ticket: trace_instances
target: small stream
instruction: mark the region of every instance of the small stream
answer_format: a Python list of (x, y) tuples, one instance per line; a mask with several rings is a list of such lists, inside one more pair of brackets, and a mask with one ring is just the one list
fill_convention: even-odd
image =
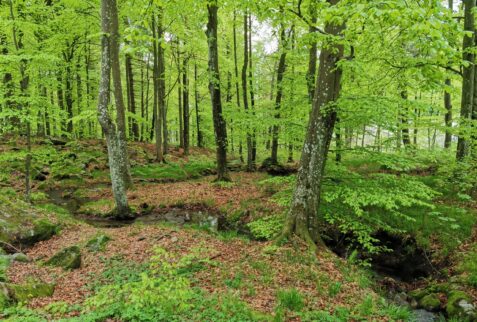
[[(430, 262), (427, 254), (416, 246), (415, 240), (390, 235), (381, 231), (376, 237), (388, 248), (393, 251), (369, 257), (365, 254), (358, 257), (371, 259), (373, 271), (378, 275), (378, 282), (388, 290), (388, 298), (396, 305), (410, 307), (414, 315), (414, 322), (430, 322), (447, 320), (441, 314), (420, 309), (412, 308), (412, 301), (401, 286), (432, 275), (435, 269)], [(100, 228), (118, 228), (137, 223), (147, 225), (152, 225), (165, 222), (179, 225), (190, 224), (207, 227), (215, 231), (227, 229), (225, 217), (218, 211), (200, 204), (160, 208), (151, 208), (144, 204), (136, 218), (128, 220), (119, 220), (79, 213), (81, 205), (94, 200), (90, 198), (76, 196), (73, 189), (53, 189), (46, 192), (51, 202), (67, 210), (76, 218), (90, 225)], [(327, 240), (327, 246), (342, 258), (347, 258), (353, 246), (350, 236), (346, 236), (331, 232), (332, 237)]]
[(147, 205), (143, 205), (136, 218), (125, 220), (119, 220), (112, 218), (96, 216), (79, 212), (81, 206), (94, 199), (83, 197), (78, 197), (74, 195), (74, 190), (70, 189), (53, 189), (46, 192), (50, 202), (65, 209), (69, 212), (76, 218), (92, 226), (100, 228), (118, 228), (137, 223), (147, 225), (151, 225), (162, 222), (166, 222), (179, 225), (189, 224), (207, 227), (214, 231), (225, 230), (225, 218), (221, 213), (216, 210), (200, 204), (181, 206), (150, 209)]
[[(433, 276), (437, 273), (437, 269), (433, 265), (430, 259), (430, 255), (423, 249), (418, 246), (416, 240), (409, 236), (394, 235), (384, 231), (380, 231), (372, 236), (380, 241), (381, 245), (386, 247), (389, 251), (381, 252), (378, 254), (368, 254), (363, 250), (359, 251), (358, 259), (370, 261), (372, 270), (376, 275), (377, 282), (387, 290), (387, 298), (396, 305), (409, 307), (414, 314), (414, 321), (421, 322), (446, 321), (445, 317), (439, 312), (428, 311), (417, 307), (417, 303), (406, 293), (410, 290), (414, 289), (420, 280)], [(353, 241), (357, 240), (353, 236), (341, 233), (334, 229), (329, 227), (326, 233), (327, 236), (326, 243), (329, 248), (339, 256), (343, 258), (348, 258), (354, 249), (360, 249), (360, 246)]]

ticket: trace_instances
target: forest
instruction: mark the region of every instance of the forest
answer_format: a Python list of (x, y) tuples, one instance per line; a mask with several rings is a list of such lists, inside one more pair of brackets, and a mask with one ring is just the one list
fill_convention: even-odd
[(388, 321), (477, 321), (477, 0), (0, 0), (0, 319), (7, 321)]

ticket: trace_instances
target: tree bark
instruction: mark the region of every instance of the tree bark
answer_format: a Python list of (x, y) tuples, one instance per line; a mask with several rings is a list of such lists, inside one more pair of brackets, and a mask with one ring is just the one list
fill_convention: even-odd
[(217, 4), (217, 0), (210, 0), (207, 5), (208, 13), (208, 19), (206, 35), (207, 35), (209, 57), (208, 61), (209, 75), (209, 89), (211, 98), (213, 119), (217, 154), (217, 181), (230, 181), (227, 166), (227, 137), (226, 124), (222, 114), (222, 110), (220, 84), (220, 78), (218, 57), (217, 34), (217, 13), (218, 9)]
[[(302, 151), (300, 166), (297, 176), (296, 187), (280, 240), (294, 234), (305, 240), (308, 244), (315, 248), (316, 243), (323, 245), (318, 227), (319, 219), (317, 213), (319, 209), (322, 190), (322, 181), (331, 139), (337, 115), (335, 104), (340, 94), (342, 73), (336, 64), (343, 58), (343, 46), (336, 43), (325, 44), (321, 51), (318, 77), (315, 88), (314, 99), (306, 136)], [(344, 24), (338, 25), (327, 23), (324, 28), (326, 33), (335, 36), (339, 36), (344, 28)], [(336, 5), (340, 0), (327, 0), (332, 5)]]
[[(126, 54), (125, 61), (125, 65), (127, 82), (127, 86), (128, 108), (130, 113), (135, 116), (136, 112), (135, 94), (134, 89), (134, 80), (132, 64), (132, 58), (130, 54)], [(133, 141), (139, 140), (139, 128), (138, 123), (134, 116), (130, 118), (131, 132)]]
[(408, 114), (408, 105), (407, 98), (408, 100), (408, 95), (406, 90), (402, 90), (400, 94), (402, 99), (402, 104), (400, 109), (402, 129), (401, 128), (402, 136), (402, 140), (404, 147), (409, 147), (411, 144), (409, 127)]
[[(248, 44), (249, 46), (248, 37), (248, 16), (247, 11), (244, 15), (243, 27), (244, 43), (244, 57), (241, 76), (242, 84), (242, 88), (243, 102), (244, 108), (246, 115), (249, 115), (249, 108), (247, 82), (247, 71), (249, 64), (249, 55)], [(247, 171), (254, 171), (253, 156), (253, 147), (252, 136), (250, 132), (250, 127), (251, 126), (247, 125), (246, 132), (247, 154)]]
[(194, 96), (195, 106), (196, 118), (197, 138), (197, 143), (198, 147), (202, 147), (204, 146), (203, 137), (203, 133), (202, 133), (200, 125), (201, 121), (199, 107), (199, 95), (197, 83), (198, 78), (197, 75), (197, 63), (194, 63)]
[(277, 123), (280, 118), (280, 113), (281, 105), (283, 94), (283, 79), (286, 69), (286, 61), (287, 51), (285, 31), (284, 26), (281, 26), (280, 39), (281, 51), (278, 65), (277, 74), (277, 89), (275, 101), (275, 118), (276, 120), (272, 130), (271, 158), (271, 164), (278, 164), (278, 145), (279, 127)]
[(189, 90), (188, 67), (188, 57), (184, 54), (182, 69), (182, 78), (183, 110), (183, 134), (184, 152), (185, 156), (189, 154), (189, 144), (190, 140), (189, 121)]
[(447, 150), (451, 147), (452, 139), (452, 131), (451, 133), (452, 125), (452, 106), (451, 95), (449, 91), (450, 89), (451, 84), (451, 80), (446, 78), (445, 83), (448, 88), (445, 90), (444, 95), (444, 106), (446, 111), (445, 116), (445, 123), (446, 129), (445, 133), (444, 146)]
[(164, 161), (162, 141), (162, 122), (161, 118), (162, 114), (160, 108), (160, 104), (161, 94), (159, 78), (160, 78), (160, 70), (159, 63), (158, 48), (160, 45), (156, 36), (156, 19), (153, 14), (152, 20), (153, 46), (153, 109), (153, 126), (151, 130), (154, 130), (155, 136), (156, 161), (160, 162)]
[[(309, 102), (312, 103), (314, 94), (317, 63), (317, 43), (315, 39), (313, 39), (310, 44), (309, 53), (309, 57), (308, 68), (306, 76), (308, 91)], [(317, 13), (316, 6), (313, 1), (310, 6), (310, 13), (312, 26), (309, 27), (309, 32), (313, 34), (314, 30), (313, 26), (317, 23)]]
[(469, 64), (463, 67), (462, 96), (461, 102), (460, 121), (459, 127), (461, 127), (461, 130), (459, 134), (456, 155), (456, 159), (461, 162), (469, 153), (470, 146), (469, 145), (469, 140), (463, 132), (462, 129), (468, 126), (469, 120), (471, 118), (473, 101), (474, 79), (474, 55), (471, 49), (474, 45), (474, 38), (473, 34), (475, 30), (474, 21), (474, 15), (473, 11), (475, 7), (475, 0), (464, 0), (464, 30), (468, 32), (464, 35), (463, 44), (463, 60), (467, 61)]
[(101, 0), (101, 27), (102, 31), (101, 42), (101, 69), (98, 100), (98, 120), (101, 125), (107, 141), (108, 155), (113, 194), (116, 206), (114, 212), (115, 216), (119, 218), (129, 217), (130, 213), (126, 193), (126, 189), (122, 175), (120, 163), (124, 161), (121, 155), (122, 151), (120, 145), (121, 139), (116, 127), (111, 118), (108, 111), (111, 64), (111, 43), (110, 39), (111, 31), (111, 20), (112, 12), (111, 7), (115, 5), (115, 0)]
[(121, 159), (119, 164), (121, 176), (124, 182), (124, 186), (128, 189), (133, 185), (130, 169), (129, 159), (127, 147), (126, 127), (125, 108), (122, 89), (120, 63), (119, 50), (119, 41), (120, 37), (119, 32), (119, 26), (117, 4), (116, 0), (111, 0), (111, 7), (110, 20), (111, 27), (110, 46), (111, 66), (114, 91), (114, 95), (116, 108), (116, 117), (117, 129), (119, 140), (118, 142), (120, 151), (119, 155)]

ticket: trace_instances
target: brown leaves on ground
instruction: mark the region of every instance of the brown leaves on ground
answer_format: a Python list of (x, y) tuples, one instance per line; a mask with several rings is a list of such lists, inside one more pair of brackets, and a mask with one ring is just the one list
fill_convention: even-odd
[[(124, 261), (147, 262), (152, 254), (155, 247), (164, 248), (177, 259), (192, 252), (209, 264), (207, 268), (196, 273), (193, 279), (196, 285), (212, 293), (228, 292), (231, 288), (230, 281), (240, 279), (231, 289), (254, 309), (265, 312), (273, 312), (276, 305), (276, 292), (281, 289), (295, 288), (303, 294), (309, 308), (324, 309), (349, 304), (352, 299), (362, 299), (366, 292), (353, 282), (346, 282), (334, 262), (336, 258), (331, 254), (312, 255), (297, 241), (293, 245), (277, 248), (268, 243), (253, 242), (236, 238), (229, 240), (218, 239), (216, 235), (201, 231), (185, 228), (180, 230), (158, 226), (129, 226), (120, 228), (100, 229), (82, 224), (67, 228), (59, 235), (47, 241), (41, 242), (27, 251), (27, 255), (36, 261), (29, 263), (14, 263), (8, 271), (9, 279), (14, 283), (22, 283), (33, 277), (42, 281), (57, 283), (53, 297), (39, 298), (30, 301), (30, 307), (37, 308), (59, 301), (80, 305), (90, 293), (87, 286), (105, 270), (105, 259), (120, 255)], [(39, 265), (38, 261), (47, 259), (60, 249), (74, 245), (84, 245), (87, 241), (98, 233), (105, 233), (113, 239), (102, 253), (90, 253), (82, 246), (82, 264), (80, 269), (70, 271)], [(336, 282), (342, 286), (340, 292), (332, 299), (328, 294), (329, 286)]]

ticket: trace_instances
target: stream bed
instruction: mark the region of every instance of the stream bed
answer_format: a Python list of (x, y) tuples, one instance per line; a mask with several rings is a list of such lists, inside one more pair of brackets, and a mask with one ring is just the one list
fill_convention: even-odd
[[(390, 251), (370, 258), (372, 265), (372, 270), (376, 273), (378, 282), (387, 290), (387, 298), (396, 305), (409, 307), (413, 313), (413, 321), (420, 322), (446, 321), (445, 317), (438, 312), (432, 312), (416, 307), (403, 285), (410, 284), (422, 278), (428, 277), (434, 273), (435, 269), (432, 265), (427, 254), (416, 246), (415, 240), (408, 238), (401, 238), (382, 232), (377, 237)], [(94, 199), (83, 197), (78, 197), (73, 189), (54, 189), (47, 191), (49, 202), (65, 209), (79, 220), (98, 228), (119, 228), (136, 223), (146, 225), (151, 225), (165, 222), (180, 225), (189, 224), (207, 227), (213, 231), (227, 230), (226, 218), (220, 212), (204, 205), (196, 204), (171, 207), (150, 207), (145, 204), (141, 206), (137, 217), (129, 220), (117, 220), (113, 218), (101, 217), (79, 212), (81, 206)], [(338, 235), (332, 232), (333, 238), (328, 239), (327, 246), (342, 258), (347, 258), (352, 245), (345, 241), (350, 240), (349, 236)]]

